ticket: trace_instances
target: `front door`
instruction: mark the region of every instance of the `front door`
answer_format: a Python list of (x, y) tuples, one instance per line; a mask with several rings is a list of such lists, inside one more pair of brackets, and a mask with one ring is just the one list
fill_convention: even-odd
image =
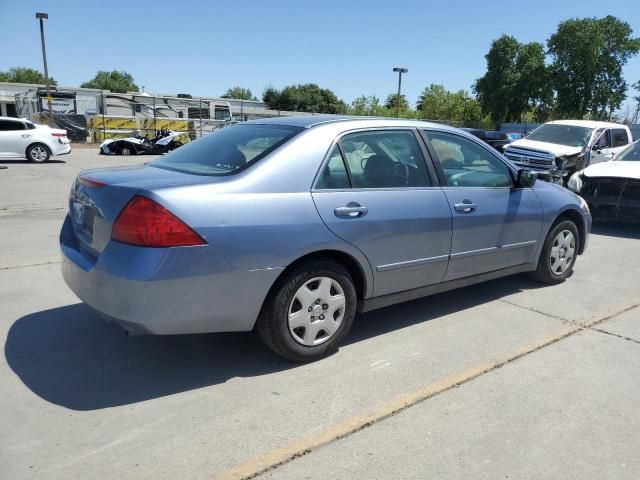
[(444, 191), (453, 214), (453, 232), (450, 263), (445, 279), (452, 280), (533, 262), (542, 227), (542, 207), (534, 191), (529, 188), (513, 188), (514, 183), (510, 168), (489, 147), (455, 133), (438, 131), (427, 131), (425, 136), (435, 157), (445, 183)]
[(451, 242), (451, 213), (445, 194), (429, 174), (416, 134), (412, 129), (396, 130), (361, 131), (344, 135), (334, 147), (313, 191), (313, 197), (323, 221), (334, 234), (358, 248), (368, 259), (374, 272), (374, 297), (441, 282), (446, 274)]

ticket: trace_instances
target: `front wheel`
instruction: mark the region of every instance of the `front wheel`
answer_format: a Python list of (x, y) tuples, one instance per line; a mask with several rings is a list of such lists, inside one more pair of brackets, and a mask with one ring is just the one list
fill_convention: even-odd
[(571, 275), (577, 257), (579, 237), (578, 230), (574, 222), (570, 220), (564, 220), (555, 225), (550, 231), (545, 241), (538, 263), (536, 270), (532, 273), (532, 277), (538, 281), (548, 284), (556, 284), (562, 282)]
[(274, 352), (289, 360), (301, 362), (319, 359), (334, 351), (347, 334), (355, 317), (357, 298), (352, 279), (347, 270), (338, 263), (327, 260), (318, 260), (300, 266), (287, 273), (275, 286), (263, 309), (257, 324), (258, 331), (265, 342)]

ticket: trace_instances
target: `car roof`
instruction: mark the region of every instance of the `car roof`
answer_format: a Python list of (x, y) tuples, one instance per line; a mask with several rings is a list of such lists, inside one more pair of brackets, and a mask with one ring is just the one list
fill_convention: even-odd
[(367, 116), (329, 115), (310, 115), (308, 116), (293, 116), (273, 117), (265, 119), (250, 120), (241, 124), (259, 124), (280, 125), (307, 128), (307, 129), (326, 124), (348, 123), (350, 127), (357, 128), (360, 123), (369, 127), (421, 127), (423, 128), (428, 127), (456, 131), (460, 130), (443, 124), (410, 119), (394, 118)]
[(625, 126), (621, 124), (609, 122), (600, 121), (584, 120), (556, 120), (556, 121), (547, 122), (551, 124), (569, 125), (582, 126), (590, 128), (605, 128), (609, 127), (618, 128), (624, 128)]

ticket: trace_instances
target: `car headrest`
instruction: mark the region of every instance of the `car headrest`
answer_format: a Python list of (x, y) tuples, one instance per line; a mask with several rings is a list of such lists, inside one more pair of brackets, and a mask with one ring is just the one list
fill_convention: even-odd
[(246, 157), (241, 151), (236, 148), (231, 147), (227, 147), (220, 150), (217, 157), (217, 163), (235, 169), (243, 167), (246, 163)]
[(389, 158), (374, 154), (368, 158), (364, 167), (364, 174), (369, 175), (374, 174), (374, 175), (386, 173), (393, 173), (393, 161)]

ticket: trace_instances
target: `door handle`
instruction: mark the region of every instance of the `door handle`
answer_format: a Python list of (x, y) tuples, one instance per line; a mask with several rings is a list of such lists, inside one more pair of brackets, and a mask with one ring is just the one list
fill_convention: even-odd
[(21, 134), (22, 138), (27, 138), (31, 136), (30, 134), (22, 134), (22, 136)]
[(339, 217), (355, 218), (363, 216), (368, 213), (368, 208), (360, 205), (354, 202), (347, 204), (347, 206), (337, 207), (334, 210), (334, 214)]
[(454, 209), (458, 212), (463, 213), (469, 213), (473, 211), (477, 208), (477, 205), (468, 200), (464, 200), (462, 203), (458, 203), (454, 205)]

